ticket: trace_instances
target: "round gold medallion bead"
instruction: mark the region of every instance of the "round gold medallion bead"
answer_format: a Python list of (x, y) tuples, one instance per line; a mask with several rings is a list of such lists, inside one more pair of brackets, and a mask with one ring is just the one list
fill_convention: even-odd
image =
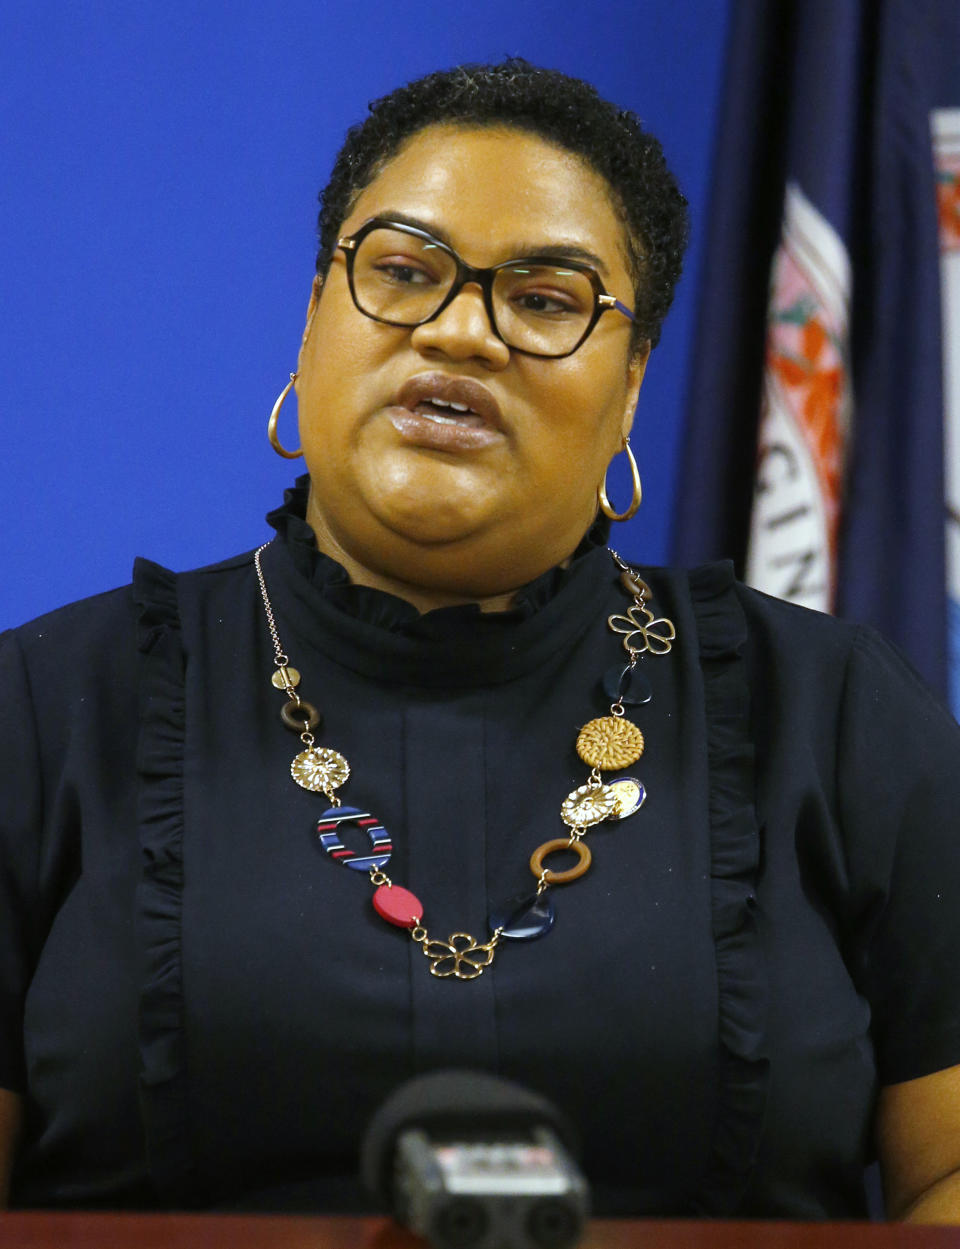
[(291, 776), (302, 787), (313, 792), (329, 793), (342, 785), (350, 775), (349, 765), (344, 757), (335, 751), (327, 748), (314, 747), (298, 754), (291, 763)]
[(631, 777), (624, 777), (611, 782), (608, 787), (613, 795), (615, 803), (615, 808), (609, 819), (614, 820), (622, 820), (631, 815), (642, 806), (646, 798), (646, 791), (642, 783)]
[(274, 687), (279, 690), (283, 690), (288, 688), (296, 688), (299, 684), (301, 678), (298, 670), (291, 666), (287, 666), (275, 670), (271, 677), (271, 682)]
[(569, 794), (561, 806), (561, 820), (570, 827), (583, 829), (600, 823), (612, 816), (616, 808), (616, 798), (607, 785), (587, 785), (580, 787)]
[(583, 727), (577, 739), (576, 747), (579, 758), (589, 766), (605, 770), (616, 770), (629, 766), (640, 758), (644, 749), (644, 738), (642, 732), (630, 721), (618, 716), (606, 716), (591, 721)]

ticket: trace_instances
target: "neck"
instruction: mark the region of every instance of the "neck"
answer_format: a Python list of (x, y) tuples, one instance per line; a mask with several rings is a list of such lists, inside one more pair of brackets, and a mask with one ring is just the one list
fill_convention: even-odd
[(314, 532), (318, 549), (324, 554), (338, 562), (346, 571), (352, 584), (384, 591), (408, 602), (422, 614), (437, 608), (476, 603), (482, 612), (496, 612), (508, 610), (513, 604), (515, 589), (487, 597), (473, 597), (434, 587), (421, 586), (383, 572), (369, 569), (348, 553), (327, 527), (318, 521), (308, 505), (306, 518)]

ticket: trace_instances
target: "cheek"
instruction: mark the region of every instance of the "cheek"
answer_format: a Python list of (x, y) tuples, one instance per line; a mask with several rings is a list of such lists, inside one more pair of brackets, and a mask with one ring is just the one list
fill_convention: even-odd
[(344, 436), (357, 417), (365, 411), (371, 400), (378, 354), (368, 335), (356, 331), (339, 317), (324, 318), (318, 314), (303, 352), (300, 365), (301, 379), (298, 389), (301, 425), (308, 427), (304, 432), (314, 432), (319, 426), (331, 436)]
[(603, 369), (588, 366), (568, 369), (554, 379), (538, 405), (536, 440), (542, 454), (553, 461), (570, 460), (575, 462), (572, 472), (599, 476), (620, 445), (620, 431), (627, 394), (626, 376), (612, 371), (607, 364)]
[(319, 390), (328, 383), (332, 385), (361, 374), (368, 365), (368, 352), (365, 334), (354, 329), (349, 318), (345, 316), (318, 314), (310, 336), (305, 360), (311, 373), (314, 386)]

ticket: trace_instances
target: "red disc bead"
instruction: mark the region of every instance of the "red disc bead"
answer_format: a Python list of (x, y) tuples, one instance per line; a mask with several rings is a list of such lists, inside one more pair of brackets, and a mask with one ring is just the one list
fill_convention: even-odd
[(411, 928), (419, 924), (423, 914), (423, 906), (417, 897), (411, 892), (399, 886), (380, 885), (373, 894), (373, 905), (378, 914), (388, 922), (400, 927)]

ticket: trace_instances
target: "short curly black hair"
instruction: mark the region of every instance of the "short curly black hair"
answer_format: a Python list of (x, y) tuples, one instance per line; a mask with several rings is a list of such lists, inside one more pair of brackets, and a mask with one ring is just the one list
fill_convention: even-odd
[(536, 67), (520, 57), (493, 64), (470, 64), (435, 72), (401, 87), (369, 105), (369, 117), (348, 131), (326, 187), (320, 194), (318, 273), (326, 275), (340, 230), (358, 195), (411, 137), (431, 124), (508, 127), (530, 132), (577, 155), (605, 179), (626, 226), (628, 261), (635, 290), (634, 347), (656, 345), (681, 272), (688, 232), (687, 202), (667, 166), (659, 141), (643, 129), (636, 115), (604, 101), (590, 84), (560, 72)]

